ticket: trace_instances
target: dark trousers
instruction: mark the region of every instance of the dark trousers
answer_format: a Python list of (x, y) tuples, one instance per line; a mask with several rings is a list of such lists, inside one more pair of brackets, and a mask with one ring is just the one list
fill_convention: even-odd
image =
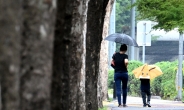
[[(148, 101), (149, 103), (150, 102), (151, 96), (150, 90), (141, 90), (141, 93), (144, 106), (146, 106), (147, 103)], [(146, 103), (146, 97), (147, 95), (147, 101)]]
[(121, 105), (121, 92), (123, 95), (123, 104), (126, 104), (127, 93), (127, 89), (128, 77), (128, 73), (121, 73), (117, 72), (116, 74), (115, 72), (114, 78), (116, 86), (116, 93), (118, 100), (118, 104)]

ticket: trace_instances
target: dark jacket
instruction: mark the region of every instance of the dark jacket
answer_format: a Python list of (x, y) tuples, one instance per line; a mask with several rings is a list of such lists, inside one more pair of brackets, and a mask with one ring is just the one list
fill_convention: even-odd
[(150, 90), (150, 79), (140, 79), (141, 82), (140, 87), (141, 90)]

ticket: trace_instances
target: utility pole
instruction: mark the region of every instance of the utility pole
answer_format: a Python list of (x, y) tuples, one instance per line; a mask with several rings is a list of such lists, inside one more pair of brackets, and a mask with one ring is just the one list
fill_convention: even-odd
[[(131, 10), (131, 37), (136, 40), (135, 37), (135, 7), (132, 7)], [(131, 53), (130, 57), (131, 55), (131, 60), (135, 60), (134, 56), (135, 58), (135, 47), (133, 46), (131, 46)], [(131, 4), (134, 4), (135, 2), (135, 0), (131, 0)]]
[(151, 27), (151, 21), (143, 20), (145, 21), (138, 21), (137, 26), (137, 42), (139, 46), (142, 46), (142, 63), (145, 63), (145, 50), (146, 46), (151, 46), (151, 33), (150, 35)]
[(146, 40), (146, 23), (142, 24), (144, 25), (144, 32), (143, 41), (143, 45), (142, 58), (142, 62), (144, 65), (145, 61), (145, 52)]
[(178, 63), (179, 61), (178, 68), (178, 100), (180, 100), (181, 102), (182, 98), (182, 89), (183, 85), (182, 87), (183, 81), (182, 67), (183, 57), (183, 33), (180, 33), (179, 40), (179, 56)]

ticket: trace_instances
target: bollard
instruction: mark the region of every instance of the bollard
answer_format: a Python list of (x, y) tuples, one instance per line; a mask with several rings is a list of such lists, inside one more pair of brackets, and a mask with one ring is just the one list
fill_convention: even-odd
[(113, 98), (115, 101), (116, 97), (116, 89), (115, 80), (113, 83)]

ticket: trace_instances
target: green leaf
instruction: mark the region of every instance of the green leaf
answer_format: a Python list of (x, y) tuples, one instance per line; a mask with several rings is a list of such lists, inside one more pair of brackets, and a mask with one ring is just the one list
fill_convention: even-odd
[(142, 20), (146, 19), (149, 20), (156, 21), (158, 24), (153, 27), (155, 29), (164, 29), (165, 31), (169, 31), (175, 29), (173, 28), (178, 28), (178, 30), (181, 34), (184, 30), (184, 0), (136, 0), (136, 3), (131, 6), (133, 7), (135, 6), (139, 12), (139, 15), (137, 17), (138, 20)]

